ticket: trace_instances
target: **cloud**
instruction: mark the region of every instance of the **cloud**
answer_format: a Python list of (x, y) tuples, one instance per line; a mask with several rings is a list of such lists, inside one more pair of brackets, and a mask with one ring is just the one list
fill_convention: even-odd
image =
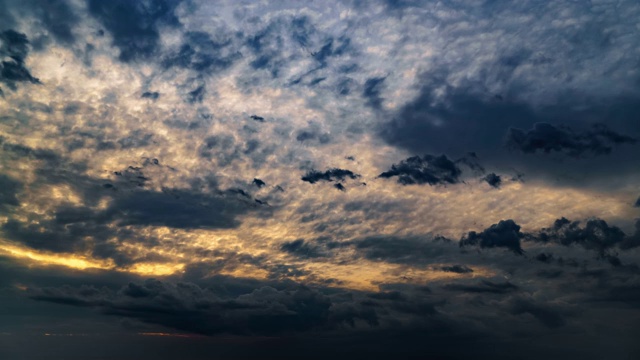
[(512, 302), (512, 314), (521, 314), (526, 313), (530, 314), (537, 319), (543, 324), (549, 328), (557, 328), (565, 325), (565, 321), (560, 312), (549, 306), (540, 306), (529, 300), (524, 298), (515, 298)]
[(150, 191), (135, 191), (125, 196), (116, 198), (112, 205), (103, 213), (97, 214), (97, 218), (104, 217), (111, 220), (115, 220), (119, 225), (142, 225), (165, 226), (176, 228), (231, 228), (237, 226), (236, 215), (252, 208), (233, 198), (224, 196), (208, 195), (204, 193), (178, 189), (166, 189), (162, 192)]
[(441, 184), (454, 184), (459, 183), (462, 172), (458, 166), (445, 155), (435, 156), (427, 154), (421, 158), (418, 156), (411, 157), (391, 166), (391, 169), (380, 174), (378, 177), (385, 178), (398, 177), (398, 183), (403, 185), (422, 184), (436, 185)]
[(478, 284), (474, 285), (454, 284), (446, 284), (442, 286), (445, 290), (466, 292), (471, 293), (481, 293), (500, 294), (504, 294), (517, 291), (519, 287), (509, 282), (499, 283), (490, 282), (492, 281), (483, 280)]
[(635, 223), (635, 230), (634, 234), (627, 236), (619, 245), (620, 248), (624, 250), (633, 248), (640, 247), (640, 219), (637, 219)]
[[(0, 228), (8, 240), (24, 244), (35, 249), (59, 252), (90, 251), (113, 258), (120, 263), (129, 262), (128, 257), (120, 254), (117, 248), (121, 241), (129, 241), (140, 244), (151, 245), (155, 239), (133, 231), (131, 227), (161, 226), (176, 229), (229, 229), (237, 227), (240, 223), (238, 216), (261, 209), (253, 197), (243, 192), (238, 196), (239, 191), (223, 191), (211, 182), (205, 187), (198, 184), (188, 188), (162, 187), (156, 190), (149, 187), (149, 183), (153, 181), (147, 173), (171, 172), (171, 168), (162, 165), (158, 159), (146, 159), (140, 167), (130, 166), (123, 170), (114, 172), (110, 179), (98, 178), (85, 175), (83, 166), (51, 151), (4, 142), (2, 146), (5, 153), (19, 161), (26, 162), (34, 160), (39, 162), (34, 183), (22, 184), (4, 175), (0, 179), (10, 193), (2, 195), (5, 205), (19, 206), (17, 195), (23, 187), (31, 191), (43, 187), (59, 184), (63, 184), (73, 190), (82, 201), (82, 205), (47, 203), (48, 218), (32, 217), (25, 219), (20, 217), (17, 208), (11, 211), (7, 220)], [(95, 207), (101, 199), (109, 203), (101, 208)]]
[(23, 184), (5, 175), (0, 174), (0, 208), (8, 206), (19, 206), (20, 204), (19, 199), (15, 196), (22, 190)]
[(258, 122), (263, 122), (265, 121), (264, 117), (259, 116), (255, 115), (251, 115), (250, 118), (255, 121)]
[(75, 10), (66, 0), (46, 0), (34, 2), (29, 5), (44, 26), (53, 37), (59, 42), (63, 44), (72, 44), (76, 41), (76, 37), (72, 31), (75, 26), (81, 21)]
[(28, 46), (29, 42), (25, 34), (20, 33), (13, 30), (0, 31), (0, 56), (2, 60), (0, 64), (0, 81), (8, 86), (12, 90), (16, 90), (16, 82), (27, 82), (36, 84), (40, 83), (39, 79), (32, 76), (30, 72), (25, 66), (25, 61), (29, 51)]
[(256, 178), (254, 178), (252, 182), (252, 184), (260, 188), (264, 187), (266, 184), (263, 180)]
[[(415, 0), (334, 3), (157, 1), (131, 2), (0, 0), (0, 31), (15, 29), (31, 41), (15, 48), (29, 76), (36, 75), (46, 85), (29, 87), (29, 77), (17, 82), (0, 103), (0, 173), (0, 299), (12, 314), (0, 331), (0, 339), (24, 339), (28, 349), (45, 348), (41, 334), (86, 324), (83, 342), (89, 348), (99, 338), (120, 346), (129, 358), (137, 353), (128, 344), (152, 344), (142, 357), (166, 357), (170, 352), (197, 359), (214, 353), (238, 359), (254, 349), (277, 348), (286, 356), (254, 350), (262, 358), (321, 357), (333, 349), (353, 358), (425, 357), (476, 358), (632, 357), (637, 326), (629, 321), (637, 310), (639, 232), (620, 233), (635, 222), (632, 195), (637, 183), (640, 148), (630, 143), (640, 136), (638, 90), (638, 46), (635, 2), (486, 2), (475, 4)], [(167, 337), (153, 343), (134, 329), (171, 334), (234, 334), (223, 337)], [(539, 230), (561, 216), (581, 220), (579, 224)], [(121, 335), (102, 326), (129, 323)], [(511, 137), (521, 139), (510, 152), (505, 145)], [(526, 174), (526, 182), (511, 180), (512, 174)], [(144, 282), (147, 276), (161, 276), (163, 280)], [(597, 339), (604, 332), (614, 339)]]
[(598, 219), (592, 219), (587, 221), (584, 227), (580, 227), (581, 221), (571, 221), (565, 218), (562, 218), (555, 221), (552, 227), (543, 229), (533, 238), (535, 241), (548, 242), (552, 241), (565, 246), (576, 245), (580, 245), (587, 249), (596, 251), (603, 257), (607, 250), (621, 243), (625, 238), (624, 232), (616, 226), (609, 226), (604, 220)]
[(140, 3), (119, 0), (108, 4), (99, 0), (88, 0), (88, 11), (94, 17), (110, 32), (115, 46), (120, 50), (119, 59), (124, 62), (149, 59), (160, 49), (160, 37), (159, 30), (160, 26), (177, 27), (181, 25), (175, 13), (176, 7), (180, 4), (181, 0), (156, 0)]
[(440, 270), (447, 272), (459, 273), (463, 274), (464, 273), (470, 273), (474, 270), (464, 265), (451, 265), (449, 266), (444, 266), (440, 267)]
[(332, 168), (323, 172), (315, 170), (311, 170), (306, 173), (300, 180), (314, 184), (320, 181), (333, 182), (337, 181), (342, 182), (346, 180), (347, 178), (352, 179), (356, 179), (361, 176), (349, 170), (337, 168)]
[(106, 314), (132, 318), (148, 323), (161, 325), (194, 333), (209, 335), (224, 333), (251, 335), (271, 335), (292, 333), (330, 326), (334, 326), (349, 319), (344, 313), (335, 317), (331, 314), (332, 302), (330, 298), (312, 289), (302, 286), (281, 291), (265, 285), (248, 293), (229, 299), (221, 298), (209, 290), (190, 283), (179, 282), (175, 284), (152, 279), (141, 283), (130, 283), (116, 292), (106, 289), (100, 290), (89, 286), (31, 289), (29, 295), (33, 300), (52, 302), (69, 305), (98, 308)]
[(427, 236), (423, 237), (405, 237), (383, 236), (375, 236), (354, 240), (350, 242), (333, 244), (328, 244), (330, 248), (353, 245), (357, 251), (369, 260), (403, 264), (409, 264), (417, 266), (425, 266), (440, 256), (455, 248), (449, 244), (437, 240)]
[(537, 255), (536, 255), (535, 259), (542, 262), (547, 263), (551, 262), (553, 259), (553, 254), (547, 253), (541, 253)]
[(318, 248), (310, 244), (303, 239), (297, 239), (297, 240), (285, 243), (281, 245), (280, 250), (284, 252), (289, 253), (298, 257), (307, 258), (313, 258), (327, 256), (323, 253)]
[(638, 141), (636, 139), (625, 135), (621, 135), (609, 129), (603, 124), (597, 124), (593, 126), (593, 129), (582, 133), (576, 133), (568, 127), (560, 126), (557, 127), (550, 124), (542, 123), (536, 123), (533, 129), (526, 132), (519, 129), (510, 129), (507, 138), (507, 146), (512, 149), (528, 153), (542, 152), (547, 153), (554, 152), (562, 152), (573, 157), (581, 157), (588, 153), (595, 155), (593, 156), (608, 154), (612, 151), (612, 146), (624, 144), (634, 144)]
[(375, 109), (381, 109), (383, 100), (381, 97), (381, 89), (384, 83), (385, 79), (384, 77), (378, 77), (376, 78), (371, 78), (366, 80), (364, 86), (363, 92), (363, 96), (367, 101), (368, 105)]
[(159, 92), (143, 92), (141, 96), (142, 98), (146, 98), (154, 100), (156, 100), (159, 98), (160, 94)]
[(490, 173), (483, 178), (484, 181), (491, 186), (495, 188), (499, 188), (502, 182), (502, 178), (494, 173)]
[(184, 33), (184, 42), (177, 51), (166, 56), (162, 61), (162, 67), (167, 68), (176, 67), (188, 69), (207, 75), (227, 69), (242, 57), (233, 44), (233, 38), (229, 35), (218, 32), (215, 39), (209, 33), (189, 31)]
[(477, 245), (481, 248), (486, 248), (503, 247), (508, 249), (519, 255), (523, 255), (524, 251), (522, 250), (520, 241), (525, 236), (520, 230), (520, 226), (516, 224), (513, 220), (509, 219), (510, 220), (502, 220), (498, 223), (492, 225), (480, 233), (476, 233), (475, 231), (471, 231), (460, 240), (460, 247)]

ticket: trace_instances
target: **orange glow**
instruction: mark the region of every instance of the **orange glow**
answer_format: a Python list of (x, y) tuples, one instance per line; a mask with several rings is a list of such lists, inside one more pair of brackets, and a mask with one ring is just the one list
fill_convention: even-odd
[(44, 265), (58, 265), (80, 270), (91, 269), (113, 269), (115, 265), (110, 261), (99, 260), (88, 258), (84, 256), (72, 254), (53, 254), (35, 251), (0, 242), (0, 254), (2, 254), (27, 261), (31, 264)]

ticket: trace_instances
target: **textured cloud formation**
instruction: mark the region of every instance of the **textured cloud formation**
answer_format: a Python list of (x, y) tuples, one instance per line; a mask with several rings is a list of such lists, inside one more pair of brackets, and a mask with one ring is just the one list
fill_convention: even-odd
[(0, 304), (7, 314), (0, 323), (0, 359), (91, 358), (98, 351), (106, 359), (219, 358), (524, 358), (637, 358), (638, 267), (640, 242), (639, 183), (640, 156), (639, 29), (640, 7), (635, 0), (543, 3), (533, 0), (503, 2), (357, 1), (335, 2), (182, 1), (0, 0), (0, 281)]
[(435, 156), (428, 154), (421, 158), (417, 156), (406, 159), (397, 164), (392, 165), (391, 169), (380, 174), (379, 177), (384, 178), (398, 177), (398, 182), (404, 185), (419, 184), (427, 184), (431, 185), (442, 184), (454, 184), (460, 181), (461, 170), (456, 165), (453, 161), (449, 160), (445, 155)]
[(204, 334), (227, 333), (256, 334), (272, 334), (282, 332), (301, 331), (320, 326), (326, 326), (329, 321), (331, 302), (329, 298), (311, 289), (303, 288), (291, 291), (281, 291), (268, 287), (263, 287), (232, 300), (222, 300), (214, 294), (193, 284), (187, 283), (168, 284), (155, 280), (148, 280), (142, 284), (130, 283), (115, 293), (84, 286), (77, 289), (68, 287), (40, 289), (29, 296), (34, 299), (72, 305), (98, 307), (108, 314), (138, 318), (146, 322), (164, 325), (181, 330)]
[(29, 42), (25, 34), (20, 33), (13, 30), (7, 30), (0, 33), (0, 56), (2, 60), (0, 68), (0, 82), (4, 83), (12, 90), (16, 90), (16, 82), (28, 82), (37, 84), (41, 82), (37, 78), (33, 77), (29, 71), (25, 66), (25, 60), (29, 51), (28, 44)]
[(483, 248), (504, 247), (519, 255), (523, 255), (523, 251), (521, 247), (520, 240), (524, 235), (520, 231), (520, 226), (516, 224), (513, 220), (504, 220), (492, 225), (480, 233), (476, 233), (475, 231), (470, 232), (460, 240), (460, 246), (477, 245)]
[(335, 181), (344, 181), (346, 178), (355, 179), (361, 176), (358, 174), (354, 174), (352, 171), (338, 168), (334, 168), (322, 172), (315, 170), (311, 170), (301, 178), (302, 180), (313, 184), (319, 181), (326, 181), (330, 182)]

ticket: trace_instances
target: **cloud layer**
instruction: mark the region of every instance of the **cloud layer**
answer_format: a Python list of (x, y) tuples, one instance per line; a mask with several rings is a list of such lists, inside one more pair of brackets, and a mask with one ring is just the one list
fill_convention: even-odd
[[(166, 353), (147, 353), (149, 358), (171, 357), (173, 351), (204, 359), (217, 349), (225, 357), (335, 358), (328, 349), (339, 349), (345, 359), (431, 356), (435, 358), (541, 358), (635, 358), (640, 352), (633, 336), (640, 328), (633, 316), (640, 302), (638, 288), (640, 128), (638, 3), (631, 1), (552, 2), (526, 0), (507, 2), (352, 1), (329, 3), (194, 1), (0, 0), (0, 129), (0, 299), (10, 318), (0, 326), (0, 358), (40, 358), (48, 342), (75, 344), (68, 334), (84, 335), (87, 344), (123, 343), (120, 349), (104, 346), (112, 358), (131, 359), (150, 336), (167, 336)], [(87, 350), (67, 345), (60, 358), (87, 358)], [(35, 346), (22, 346), (17, 339), (29, 339)]]

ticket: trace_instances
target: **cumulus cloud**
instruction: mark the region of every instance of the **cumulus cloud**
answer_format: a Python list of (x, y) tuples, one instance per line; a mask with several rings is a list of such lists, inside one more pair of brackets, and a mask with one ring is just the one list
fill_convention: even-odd
[(562, 218), (555, 221), (552, 227), (543, 229), (535, 239), (536, 241), (547, 242), (551, 241), (556, 242), (565, 246), (576, 245), (580, 245), (587, 249), (596, 251), (603, 256), (607, 250), (619, 244), (625, 239), (625, 235), (623, 231), (617, 227), (608, 225), (607, 222), (601, 219), (592, 219), (587, 221), (584, 227), (580, 227), (581, 221), (571, 221), (565, 218)]
[(378, 177), (385, 178), (398, 177), (398, 182), (403, 185), (422, 184), (436, 185), (441, 184), (454, 184), (460, 182), (460, 177), (462, 172), (458, 166), (445, 155), (435, 156), (428, 154), (422, 157), (417, 156), (411, 157), (398, 163), (392, 165), (390, 170), (381, 173)]
[(521, 256), (524, 252), (521, 246), (521, 240), (525, 235), (520, 231), (521, 227), (512, 220), (508, 220), (502, 220), (498, 223), (493, 225), (479, 233), (471, 231), (460, 240), (460, 247), (477, 245), (481, 248), (486, 248), (503, 247), (508, 249)]

